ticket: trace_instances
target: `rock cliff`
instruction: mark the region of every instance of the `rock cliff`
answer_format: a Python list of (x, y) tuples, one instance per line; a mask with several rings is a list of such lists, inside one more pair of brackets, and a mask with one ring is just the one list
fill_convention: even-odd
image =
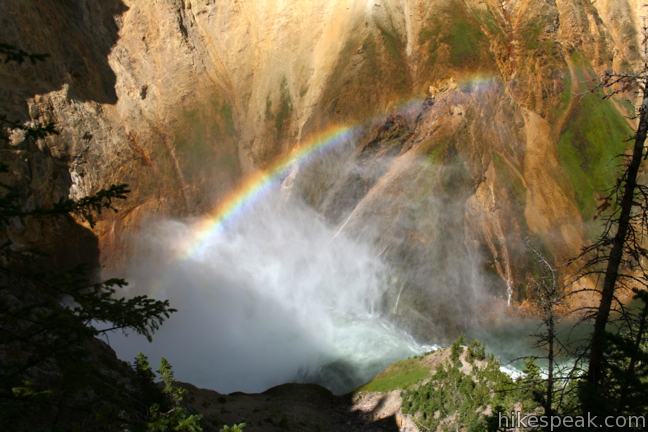
[[(336, 124), (355, 127), (354, 147), (344, 154), (331, 154), (296, 176), (297, 191), (341, 229), (360, 234), (372, 226), (378, 248), (402, 275), (391, 292), (394, 315), (427, 316), (431, 310), (458, 311), (462, 303), (435, 304), (433, 290), (464, 289), (462, 299), (480, 295), (469, 288), (486, 280), (496, 295), (513, 302), (525, 299), (525, 279), (533, 270), (523, 246), (527, 236), (537, 240), (558, 263), (575, 254), (588, 238), (598, 193), (611, 184), (616, 168), (613, 156), (622, 152), (631, 124), (624, 117), (628, 104), (589, 92), (597, 75), (608, 69), (629, 70), (639, 60), (639, 0), (337, 0), (322, 2), (298, 1), (133, 0), (71, 1), (4, 0), (0, 6), (0, 41), (51, 56), (43, 65), (0, 65), (1, 111), (25, 122), (55, 121), (61, 134), (33, 142), (17, 136), (11, 148), (2, 150), (11, 164), (11, 182), (21, 186), (27, 203), (50, 203), (63, 196), (81, 197), (113, 183), (129, 183), (133, 193), (120, 213), (103, 217), (95, 231), (102, 263), (117, 266), (128, 258), (128, 236), (150, 217), (197, 215), (209, 209), (243, 177), (318, 132)], [(25, 227), (17, 227), (13, 237), (20, 238)]]

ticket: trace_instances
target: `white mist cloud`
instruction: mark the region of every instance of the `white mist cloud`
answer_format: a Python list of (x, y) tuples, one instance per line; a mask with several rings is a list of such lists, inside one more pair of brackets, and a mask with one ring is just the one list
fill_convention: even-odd
[(158, 298), (168, 298), (178, 311), (166, 322), (150, 344), (136, 336), (112, 336), (110, 341), (124, 359), (131, 359), (139, 350), (148, 354), (154, 363), (163, 355), (174, 365), (178, 379), (223, 392), (242, 391), (257, 392), (282, 383), (298, 381), (320, 382), (336, 392), (348, 391), (365, 381), (390, 362), (419, 353), (430, 348), (418, 345), (414, 340), (381, 317), (379, 306), (386, 287), (386, 267), (369, 245), (336, 233), (318, 214), (296, 199), (282, 199), (278, 189), (206, 239), (198, 252), (188, 259), (177, 260), (179, 245), (184, 245), (194, 229), (190, 222), (162, 221), (153, 224), (137, 238), (140, 246), (128, 275), (132, 294), (146, 293)]

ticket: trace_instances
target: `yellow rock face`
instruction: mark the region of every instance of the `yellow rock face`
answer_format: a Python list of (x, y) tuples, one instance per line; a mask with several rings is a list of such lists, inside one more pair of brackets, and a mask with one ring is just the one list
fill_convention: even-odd
[[(516, 245), (529, 234), (540, 238), (559, 261), (571, 256), (586, 242), (584, 202), (596, 197), (571, 175), (565, 157), (597, 140), (578, 128), (583, 109), (576, 94), (586, 92), (593, 77), (607, 69), (629, 69), (638, 61), (639, 0), (448, 0), (292, 1), (133, 0), (79, 1), (75, 7), (42, 1), (6, 0), (0, 6), (3, 39), (31, 51), (51, 53), (51, 59), (34, 72), (23, 67), (3, 66), (0, 78), (9, 90), (1, 108), (22, 118), (55, 120), (62, 133), (41, 144), (41, 150), (61, 162), (60, 171), (70, 178), (57, 184), (50, 194), (82, 196), (111, 183), (128, 182), (133, 190), (126, 210), (102, 220), (97, 231), (104, 261), (114, 263), (124, 256), (124, 237), (152, 215), (193, 215), (208, 210), (244, 177), (300, 143), (302, 139), (333, 125), (358, 126), (357, 158), (389, 114), (402, 113), (409, 132), (393, 138), (399, 147), (378, 179), (347, 209), (345, 230), (361, 229), (362, 224), (377, 224), (385, 234), (376, 241), (394, 254), (429, 248), (443, 233), (445, 221), (423, 197), (449, 195), (458, 196), (454, 230), (470, 229), (462, 240), (488, 250), (486, 266), (499, 275), (514, 299), (519, 298), (528, 264)], [(349, 179), (339, 178), (336, 188), (323, 190), (324, 179), (305, 177), (297, 182), (312, 203), (326, 213), (333, 192), (344, 188)], [(596, 160), (582, 170), (595, 178), (608, 172), (594, 170)], [(414, 218), (417, 222), (403, 229), (402, 217)], [(426, 96), (435, 100), (431, 108), (423, 103)], [(31, 179), (33, 189), (46, 179)], [(618, 115), (616, 104), (606, 112)]]

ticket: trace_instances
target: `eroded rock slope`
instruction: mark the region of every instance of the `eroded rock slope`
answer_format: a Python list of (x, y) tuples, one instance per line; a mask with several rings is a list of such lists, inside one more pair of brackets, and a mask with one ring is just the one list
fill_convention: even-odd
[[(418, 316), (424, 323), (434, 310), (452, 314), (482, 295), (484, 284), (505, 302), (523, 301), (527, 279), (534, 266), (523, 249), (526, 237), (537, 240), (558, 263), (574, 255), (587, 240), (598, 193), (611, 183), (616, 167), (612, 157), (624, 150), (623, 140), (630, 132), (626, 102), (605, 100), (588, 91), (597, 75), (608, 69), (629, 70), (638, 61), (639, 0), (452, 0), (290, 1), (141, 0), (67, 1), (6, 0), (0, 5), (1, 41), (51, 55), (45, 63), (1, 66), (2, 111), (21, 121), (55, 121), (61, 134), (34, 142), (16, 136), (11, 148), (2, 150), (11, 164), (10, 181), (23, 189), (26, 202), (46, 204), (66, 195), (80, 197), (114, 183), (129, 183), (133, 193), (120, 213), (103, 217), (95, 231), (103, 263), (117, 265), (128, 258), (128, 237), (152, 215), (180, 216), (201, 214), (233, 188), (242, 177), (319, 132), (336, 125), (355, 129), (352, 149), (330, 155), (296, 176), (297, 191), (344, 231), (370, 236), (397, 272), (388, 304), (395, 316)], [(459, 291), (463, 300), (444, 303), (436, 293)], [(14, 237), (26, 244), (39, 239), (24, 239), (25, 227), (15, 227)]]

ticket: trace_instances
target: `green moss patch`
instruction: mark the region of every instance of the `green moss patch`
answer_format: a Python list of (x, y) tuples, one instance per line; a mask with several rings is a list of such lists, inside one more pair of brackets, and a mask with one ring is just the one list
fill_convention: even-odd
[(485, 36), (476, 24), (463, 17), (458, 16), (451, 22), (449, 34), (442, 40), (450, 46), (450, 61), (453, 66), (462, 66), (475, 64), (479, 62), (481, 57), (481, 52), (485, 44)]
[(277, 112), (275, 116), (275, 127), (278, 134), (282, 133), (284, 127), (290, 119), (290, 115), (293, 110), (292, 100), (288, 89), (287, 82), (286, 78), (284, 77), (281, 82), (280, 87), (280, 94), (279, 107)]
[(631, 136), (631, 131), (625, 120), (615, 108), (610, 101), (603, 99), (601, 93), (587, 93), (576, 102), (575, 108), (562, 133), (558, 145), (558, 155), (561, 164), (575, 193), (576, 201), (582, 216), (586, 220), (591, 220), (596, 211), (596, 194), (602, 194), (608, 191), (614, 184), (622, 161), (618, 156), (624, 153), (628, 145), (627, 139)]
[[(175, 156), (185, 179), (192, 184), (196, 184), (208, 177), (208, 173), (213, 173), (215, 165), (226, 176), (235, 177), (238, 173), (239, 166), (235, 143), (237, 133), (234, 116), (231, 104), (219, 96), (214, 96), (181, 113), (179, 125), (174, 135)], [(169, 160), (169, 166), (173, 166), (174, 162)]]
[(395, 363), (379, 374), (371, 381), (359, 389), (359, 391), (368, 392), (385, 392), (400, 389), (405, 389), (416, 384), (421, 382), (430, 375), (430, 369), (422, 364), (418, 358), (412, 358)]
[(499, 38), (507, 38), (508, 36), (502, 28), (490, 10), (478, 10), (476, 17), (483, 26), (486, 31), (492, 36)]
[(522, 36), (522, 42), (524, 47), (528, 50), (535, 50), (540, 48), (541, 43), (540, 39), (544, 29), (544, 23), (541, 21), (534, 21), (536, 20), (530, 22), (525, 25), (520, 33)]
[(290, 122), (293, 109), (293, 103), (285, 75), (280, 82), (279, 91), (279, 100), (276, 109), (273, 106), (272, 99), (270, 94), (266, 95), (265, 114), (265, 121), (271, 121), (274, 123), (275, 133), (276, 137), (281, 137), (285, 129)]
[(448, 50), (447, 62), (457, 68), (491, 67), (493, 63), (493, 58), (486, 35), (482, 30), (482, 26), (490, 33), (497, 35), (502, 33), (494, 18), (489, 12), (481, 12), (476, 15), (472, 13), (461, 2), (451, 1), (440, 15), (433, 16), (422, 28), (419, 33), (419, 42), (427, 47), (427, 66), (433, 68), (439, 59), (440, 48), (445, 45)]
[(398, 37), (391, 32), (382, 27), (379, 26), (383, 43), (388, 53), (393, 60), (400, 61), (402, 60), (403, 43)]
[(447, 153), (447, 146), (441, 143), (436, 145), (428, 152), (427, 157), (429, 161), (433, 164), (441, 164), (445, 161)]

